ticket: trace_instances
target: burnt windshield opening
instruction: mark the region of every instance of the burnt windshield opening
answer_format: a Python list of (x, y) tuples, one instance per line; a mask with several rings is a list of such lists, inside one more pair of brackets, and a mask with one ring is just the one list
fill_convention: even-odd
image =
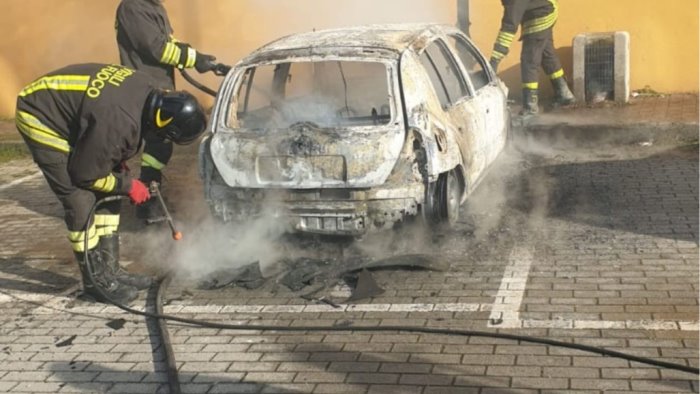
[(243, 79), (237, 94), (236, 122), (240, 128), (251, 129), (280, 129), (304, 123), (319, 128), (350, 127), (388, 124), (391, 120), (390, 92), (387, 66), (380, 62), (358, 61), (299, 61), (251, 67), (244, 72)]

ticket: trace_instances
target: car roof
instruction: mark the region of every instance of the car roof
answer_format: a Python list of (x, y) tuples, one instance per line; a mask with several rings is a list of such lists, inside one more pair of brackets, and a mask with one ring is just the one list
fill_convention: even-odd
[(411, 46), (421, 49), (424, 44), (429, 38), (442, 33), (455, 33), (459, 31), (456, 27), (444, 24), (426, 23), (422, 24), (395, 24), (367, 25), (321, 30), (294, 34), (283, 37), (269, 43), (257, 49), (244, 59), (245, 63), (272, 53), (292, 51), (298, 49), (307, 49), (312, 48), (316, 50), (335, 48), (371, 48), (393, 52), (397, 58), (402, 51)]

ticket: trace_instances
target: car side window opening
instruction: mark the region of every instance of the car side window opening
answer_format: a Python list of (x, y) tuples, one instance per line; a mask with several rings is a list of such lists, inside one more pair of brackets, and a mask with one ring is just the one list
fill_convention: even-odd
[[(380, 62), (342, 61), (301, 61), (251, 67), (245, 71), (237, 96), (237, 108), (236, 115), (239, 127), (254, 129), (284, 128), (297, 123), (303, 122), (320, 127), (345, 127), (388, 124), (391, 120), (389, 79), (387, 66)], [(237, 124), (231, 119), (230, 124)]]
[(482, 56), (475, 52), (475, 49), (459, 36), (451, 35), (449, 39), (456, 51), (457, 55), (462, 63), (470, 78), (475, 91), (477, 91), (491, 82), (490, 75), (486, 70), (484, 61)]
[(435, 41), (427, 47), (420, 56), (420, 60), (431, 81), (434, 89), (443, 107), (447, 107), (457, 101), (461, 98), (468, 95), (468, 90), (454, 60), (443, 45)]

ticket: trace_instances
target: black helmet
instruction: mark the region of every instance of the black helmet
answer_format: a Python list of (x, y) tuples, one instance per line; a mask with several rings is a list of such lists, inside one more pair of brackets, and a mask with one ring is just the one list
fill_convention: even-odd
[(203, 109), (194, 96), (184, 91), (172, 91), (155, 89), (148, 97), (144, 111), (143, 127), (145, 131), (154, 133), (160, 137), (171, 141), (177, 144), (188, 144), (195, 140), (204, 132), (207, 122)]

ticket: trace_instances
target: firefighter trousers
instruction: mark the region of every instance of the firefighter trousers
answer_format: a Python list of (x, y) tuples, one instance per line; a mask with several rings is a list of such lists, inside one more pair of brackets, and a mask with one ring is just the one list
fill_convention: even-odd
[(527, 35), (523, 37), (523, 44), (521, 54), (521, 79), (523, 84), (523, 88), (530, 89), (538, 89), (539, 72), (540, 66), (551, 80), (563, 76), (562, 66), (553, 46), (553, 38), (552, 29), (550, 28), (541, 34), (531, 35)]
[[(72, 183), (68, 170), (68, 154), (43, 147), (25, 138), (25, 140), (35, 162), (42, 172), (50, 188), (63, 206), (65, 223), (68, 230), (68, 237), (74, 252), (83, 252), (85, 248), (85, 238), (88, 238), (88, 250), (96, 247), (100, 237), (117, 233), (120, 217), (121, 201), (113, 201), (101, 205), (95, 213), (95, 217), (90, 227), (86, 229), (89, 219), (90, 211), (97, 200), (104, 198), (107, 194), (79, 188)], [(119, 167), (116, 171), (122, 171)]]

